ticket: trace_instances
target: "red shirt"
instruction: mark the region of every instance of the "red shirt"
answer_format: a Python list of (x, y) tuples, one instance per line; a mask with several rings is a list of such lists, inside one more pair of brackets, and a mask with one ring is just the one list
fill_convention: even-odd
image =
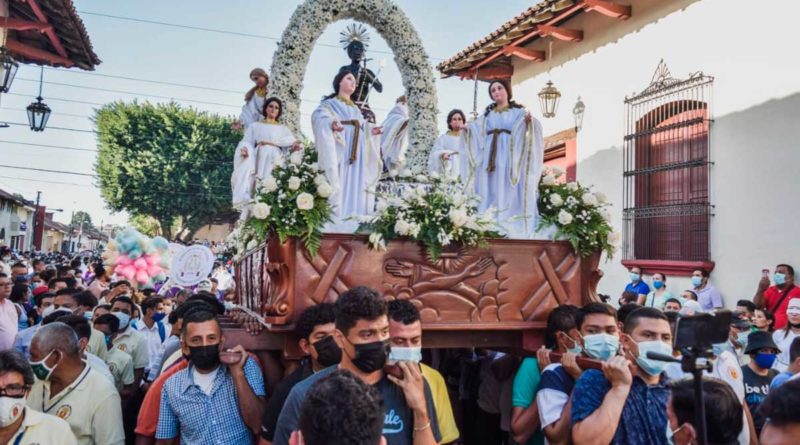
[(781, 303), (780, 307), (773, 311), (773, 308), (778, 302), (782, 298), (783, 292), (775, 286), (771, 286), (764, 292), (764, 296), (766, 303), (766, 310), (774, 312), (775, 320), (774, 330), (783, 329), (787, 323), (787, 315), (786, 313), (790, 299), (795, 298), (800, 298), (800, 288), (795, 285), (784, 300)]
[(138, 415), (135, 433), (147, 437), (155, 437), (158, 422), (162, 389), (167, 380), (173, 375), (182, 370), (188, 367), (188, 361), (182, 357), (178, 362), (165, 370), (151, 385), (144, 398)]

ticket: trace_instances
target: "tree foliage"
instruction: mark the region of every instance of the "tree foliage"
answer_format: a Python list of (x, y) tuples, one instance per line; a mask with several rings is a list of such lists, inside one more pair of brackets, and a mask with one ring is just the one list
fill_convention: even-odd
[(94, 224), (93, 224), (91, 216), (85, 211), (80, 210), (73, 213), (71, 224), (76, 227), (83, 225), (84, 229), (88, 228), (90, 229), (94, 228)]
[(99, 149), (96, 167), (101, 192), (109, 208), (114, 211), (126, 211), (138, 217), (150, 216), (158, 221), (162, 234), (168, 238), (172, 236), (173, 223), (180, 220), (190, 232), (203, 225), (212, 222), (215, 215), (230, 212), (232, 160), (235, 147), (242, 134), (230, 128), (231, 119), (179, 106), (175, 103), (164, 104), (134, 103), (115, 102), (105, 105), (96, 112), (94, 120), (99, 140)]

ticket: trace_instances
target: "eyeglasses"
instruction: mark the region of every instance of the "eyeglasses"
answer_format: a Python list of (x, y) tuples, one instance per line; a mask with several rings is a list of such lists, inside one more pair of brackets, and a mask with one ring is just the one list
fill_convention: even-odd
[(20, 398), (24, 397), (26, 392), (30, 387), (25, 385), (10, 385), (4, 388), (0, 388), (0, 397), (5, 396), (13, 398)]

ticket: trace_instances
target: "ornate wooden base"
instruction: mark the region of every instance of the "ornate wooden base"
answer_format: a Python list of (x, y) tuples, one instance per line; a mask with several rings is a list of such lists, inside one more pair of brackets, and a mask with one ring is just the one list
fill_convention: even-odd
[[(486, 347), (531, 350), (538, 349), (548, 313), (559, 304), (580, 305), (597, 300), (596, 286), (603, 273), (598, 269), (600, 253), (581, 259), (567, 241), (512, 240), (494, 239), (485, 248), (473, 249), (453, 248), (433, 262), (417, 243), (409, 241), (391, 241), (384, 252), (369, 250), (366, 235), (327, 234), (317, 256), (312, 259), (299, 241), (291, 240), (281, 244), (275, 239), (248, 254), (237, 266), (237, 285), (240, 303), (262, 314), (271, 325), (265, 336), (290, 336), (292, 322), (306, 307), (323, 302), (333, 302), (343, 292), (360, 284), (380, 291), (387, 299), (409, 299), (420, 309), (427, 347)], [(274, 339), (264, 342), (264, 349), (274, 349), (283, 344), (284, 353), (292, 357), (295, 351), (294, 341), (287, 342)]]

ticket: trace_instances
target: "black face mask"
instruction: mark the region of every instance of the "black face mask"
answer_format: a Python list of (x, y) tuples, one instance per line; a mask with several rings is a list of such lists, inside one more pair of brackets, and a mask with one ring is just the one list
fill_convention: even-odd
[(317, 362), (324, 367), (328, 367), (339, 363), (341, 359), (342, 351), (335, 342), (332, 336), (329, 335), (312, 344), (318, 355)]
[(194, 366), (199, 369), (205, 371), (209, 371), (214, 369), (220, 364), (219, 351), (219, 344), (213, 344), (213, 345), (189, 347), (189, 359)]
[(386, 340), (354, 345), (355, 351), (355, 357), (351, 360), (358, 369), (367, 374), (372, 373), (383, 368), (386, 362), (391, 349), (390, 340)]

